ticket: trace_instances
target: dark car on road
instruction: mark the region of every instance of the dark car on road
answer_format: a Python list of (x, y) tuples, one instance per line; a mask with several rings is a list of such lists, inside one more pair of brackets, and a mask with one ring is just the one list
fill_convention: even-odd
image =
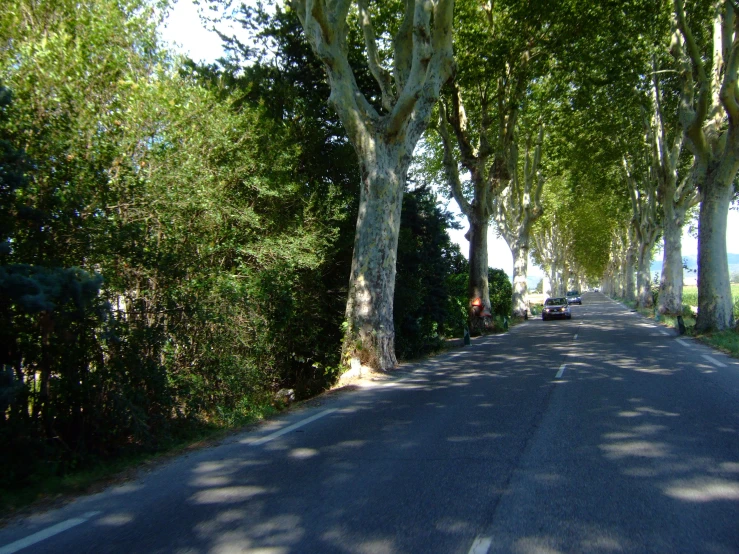
[(573, 291), (568, 291), (566, 294), (568, 304), (577, 304), (582, 305), (582, 302), (581, 297), (579, 291)]
[(559, 318), (571, 319), (571, 312), (567, 298), (550, 298), (546, 299), (542, 313), (542, 319), (545, 320)]

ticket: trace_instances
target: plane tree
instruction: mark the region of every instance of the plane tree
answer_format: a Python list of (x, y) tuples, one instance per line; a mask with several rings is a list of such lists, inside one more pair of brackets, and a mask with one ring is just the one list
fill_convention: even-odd
[[(498, 230), (511, 248), (514, 258), (514, 289), (513, 314), (523, 315), (525, 309), (526, 277), (530, 225), (541, 213), (539, 198), (543, 184), (539, 171), (543, 138), (543, 126), (536, 115), (527, 129), (521, 129), (521, 115), (525, 113), (534, 80), (548, 73), (558, 37), (557, 28), (551, 25), (551, 12), (539, 8), (531, 9), (517, 0), (480, 5), (475, 2), (460, 3), (457, 16), (457, 50), (458, 70), (453, 83), (445, 89), (439, 109), (438, 146), (442, 151), (443, 169), (448, 190), (469, 223), (468, 233), (470, 269), (468, 289), (471, 327), (480, 328), (490, 309), (487, 277), (488, 263), (487, 241), (489, 224), (494, 218), (498, 223)], [(519, 154), (521, 133), (526, 150), (522, 160)], [(474, 311), (480, 302), (482, 310)]]
[(662, 314), (678, 315), (682, 313), (683, 268), (682, 253), (682, 235), (687, 211), (698, 203), (699, 196), (692, 178), (687, 153), (683, 147), (685, 143), (679, 120), (679, 106), (681, 99), (690, 103), (691, 89), (680, 86), (679, 75), (674, 69), (676, 63), (683, 66), (683, 71), (690, 71), (684, 49), (682, 36), (677, 30), (675, 18), (672, 17), (671, 31), (661, 35), (669, 41), (669, 56), (666, 48), (656, 49), (653, 57), (650, 87), (650, 120), (648, 126), (648, 141), (651, 154), (652, 171), (657, 182), (657, 199), (660, 205), (661, 224), (663, 239), (663, 256), (657, 310)]
[(676, 44), (682, 90), (680, 99), (679, 118), (686, 146), (693, 156), (691, 174), (695, 187), (701, 195), (698, 235), (698, 314), (695, 328), (700, 331), (718, 331), (731, 328), (734, 323), (726, 244), (728, 211), (734, 195), (734, 181), (739, 169), (739, 33), (736, 4), (730, 0), (694, 3), (686, 8), (684, 0), (674, 0), (675, 16), (682, 40)]
[(653, 297), (651, 293), (651, 273), (650, 269), (653, 249), (660, 235), (662, 227), (659, 218), (659, 207), (657, 199), (657, 176), (650, 164), (649, 150), (644, 158), (630, 161), (625, 157), (623, 162), (625, 177), (631, 202), (631, 234), (637, 254), (636, 267), (636, 305), (643, 308), (649, 308), (653, 306)]
[[(407, 0), (403, 3), (388, 5), (371, 4), (365, 0), (314, 1), (294, 0), (289, 4), (297, 13), (309, 44), (326, 69), (331, 91), (328, 101), (337, 113), (359, 160), (361, 179), (359, 207), (346, 311), (343, 361), (357, 368), (366, 365), (381, 370), (391, 370), (396, 364), (394, 345), (393, 302), (402, 197), (414, 148), (426, 127), (441, 87), (453, 73), (454, 64), (452, 46), (453, 0)], [(367, 94), (357, 83), (358, 63), (363, 63), (376, 82), (375, 95)], [(359, 61), (348, 37), (351, 32), (363, 37), (364, 55)]]

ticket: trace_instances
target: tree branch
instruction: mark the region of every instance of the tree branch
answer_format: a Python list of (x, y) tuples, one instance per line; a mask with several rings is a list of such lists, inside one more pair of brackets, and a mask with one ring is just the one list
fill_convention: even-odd
[(382, 96), (382, 105), (385, 110), (390, 112), (395, 99), (393, 94), (390, 73), (381, 66), (377, 47), (375, 34), (367, 4), (367, 0), (358, 0), (360, 25), (362, 29), (368, 56), (368, 63), (370, 71), (377, 82), (380, 88)]
[(476, 165), (476, 153), (469, 140), (467, 133), (467, 120), (459, 89), (455, 80), (452, 84), (452, 111), (448, 113), (447, 118), (453, 129), (459, 146), (463, 164), (467, 169), (472, 170)]
[[(388, 119), (387, 128), (388, 137), (398, 135), (412, 113), (429, 112), (438, 99), (440, 87), (454, 74), (454, 61), (452, 45), (452, 31), (454, 0), (416, 0), (417, 4), (414, 12), (413, 57), (409, 77), (398, 97), (396, 104)], [(429, 26), (433, 19), (433, 29)]]
[(431, 42), (431, 19), (432, 5), (430, 0), (417, 0), (413, 16), (413, 35), (412, 60), (409, 75), (404, 87), (399, 93), (398, 99), (390, 115), (387, 129), (390, 136), (398, 134), (402, 126), (413, 110), (421, 94), (426, 77), (426, 72), (433, 53)]
[(729, 117), (731, 124), (735, 125), (739, 124), (739, 102), (737, 99), (737, 83), (739, 64), (739, 41), (734, 30), (735, 24), (735, 16), (733, 4), (727, 4), (726, 14), (724, 21), (723, 32), (729, 35), (723, 37), (724, 44), (731, 44), (727, 48), (729, 53), (728, 60), (725, 60), (726, 65), (720, 95), (721, 101)]
[(696, 121), (694, 121), (694, 126), (701, 128), (708, 114), (710, 100), (711, 98), (711, 84), (705, 72), (705, 67), (696, 42), (686, 20), (684, 8), (684, 0), (674, 0), (675, 10), (677, 21), (677, 25), (684, 39), (687, 48), (687, 52), (692, 64), (698, 75), (699, 89), (698, 101), (695, 110)]
[(400, 91), (405, 87), (411, 67), (413, 52), (413, 26), (414, 0), (405, 0), (405, 9), (402, 22), (394, 38), (394, 48), (395, 52), (394, 61), (394, 75), (396, 90)]
[(449, 134), (446, 112), (443, 102), (439, 102), (439, 120), (438, 131), (442, 141), (444, 154), (443, 155), (443, 163), (448, 182), (453, 196), (463, 214), (469, 218), (472, 214), (472, 207), (464, 195), (459, 175), (458, 168), (453, 155), (453, 148)]

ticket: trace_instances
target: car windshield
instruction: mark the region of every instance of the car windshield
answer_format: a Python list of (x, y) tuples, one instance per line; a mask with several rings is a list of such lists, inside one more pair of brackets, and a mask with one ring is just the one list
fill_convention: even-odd
[(569, 291), (568, 293), (567, 291), (567, 296), (578, 296), (578, 291)]
[(566, 305), (566, 302), (567, 303), (565, 298), (550, 298), (545, 301), (545, 305), (547, 306), (551, 306)]

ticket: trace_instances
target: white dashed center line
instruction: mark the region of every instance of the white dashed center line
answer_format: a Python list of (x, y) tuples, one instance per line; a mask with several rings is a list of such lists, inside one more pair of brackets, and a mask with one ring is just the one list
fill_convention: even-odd
[(681, 339), (676, 339), (676, 342), (683, 346), (683, 347), (690, 348), (689, 344), (684, 341)]
[(100, 514), (100, 511), (94, 511), (83, 514), (79, 517), (66, 520), (19, 540), (4, 546), (0, 548), (0, 554), (12, 554), (36, 544), (74, 527), (86, 522), (90, 519)]
[(556, 378), (558, 379), (562, 378), (564, 372), (567, 365), (568, 364), (562, 364), (557, 374), (556, 373)]
[(492, 537), (477, 537), (471, 546), (467, 554), (487, 554), (488, 551), (492, 543)]
[(726, 364), (723, 363), (708, 355), (702, 355), (702, 357), (717, 367), (722, 368), (726, 367)]
[(248, 443), (251, 446), (255, 446), (263, 444), (310, 423), (318, 419), (336, 411), (336, 409), (329, 409), (321, 412), (287, 427), (284, 428), (269, 435)]

